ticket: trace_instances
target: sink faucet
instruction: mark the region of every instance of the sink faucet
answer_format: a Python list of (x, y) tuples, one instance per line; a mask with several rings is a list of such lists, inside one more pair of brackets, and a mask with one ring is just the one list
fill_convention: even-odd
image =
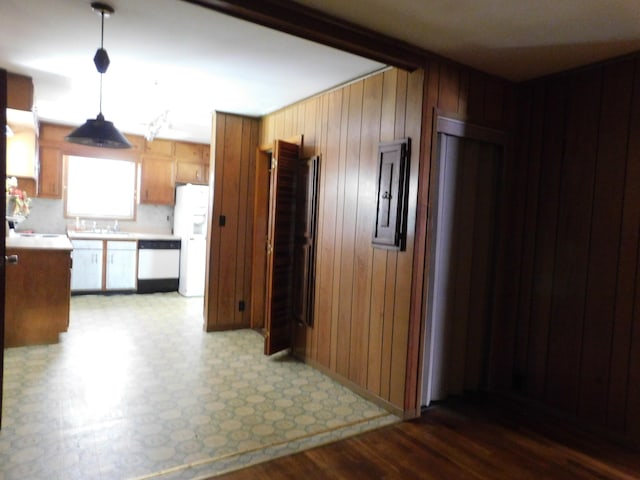
[(119, 230), (118, 220), (116, 218), (114, 221), (113, 231), (116, 232)]

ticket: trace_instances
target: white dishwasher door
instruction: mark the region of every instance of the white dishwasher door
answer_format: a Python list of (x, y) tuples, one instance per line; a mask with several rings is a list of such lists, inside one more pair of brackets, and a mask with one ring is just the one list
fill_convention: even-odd
[(140, 249), (138, 252), (138, 279), (146, 280), (147, 279), (175, 279), (179, 278), (180, 253), (180, 249)]

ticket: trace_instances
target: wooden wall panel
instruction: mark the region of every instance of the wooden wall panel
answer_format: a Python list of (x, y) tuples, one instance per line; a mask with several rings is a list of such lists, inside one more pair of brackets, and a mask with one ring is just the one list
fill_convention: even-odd
[(379, 312), (372, 312), (372, 283), (383, 281), (379, 276), (373, 280), (372, 265), (375, 250), (371, 247), (372, 231), (374, 220), (377, 149), (380, 138), (380, 128), (382, 105), (383, 82), (384, 74), (371, 77), (364, 80), (364, 94), (362, 115), (361, 144), (360, 154), (358, 196), (357, 203), (353, 206), (356, 210), (356, 218), (354, 290), (355, 294), (351, 302), (351, 337), (349, 371), (348, 378), (359, 385), (365, 385), (368, 372), (368, 345), (371, 314), (378, 316)]
[(226, 279), (226, 281), (221, 281), (219, 287), (218, 308), (217, 317), (226, 324), (234, 326), (238, 323), (236, 319), (237, 304), (236, 293), (236, 279), (240, 274), (237, 269), (239, 246), (238, 226), (240, 222), (239, 214), (241, 158), (242, 141), (238, 141), (242, 136), (242, 117), (230, 116), (225, 119), (225, 127), (223, 139), (224, 143), (223, 155), (220, 162), (223, 166), (223, 180), (218, 186), (217, 190), (221, 191), (221, 200), (217, 214), (213, 216), (214, 221), (221, 216), (225, 216), (226, 222), (224, 227), (217, 226), (221, 231), (219, 270), (220, 279)]
[(608, 427), (618, 431), (624, 430), (628, 424), (628, 434), (634, 438), (640, 438), (640, 367), (640, 292), (635, 291), (640, 285), (636, 280), (636, 273), (640, 259), (638, 255), (638, 225), (640, 225), (640, 136), (635, 132), (640, 132), (640, 64), (637, 60), (634, 64), (634, 71), (628, 141), (628, 149), (623, 216), (619, 261), (618, 284), (616, 295), (616, 310), (612, 345), (611, 376), (609, 387), (608, 416)]
[[(413, 181), (411, 185), (411, 228), (415, 228), (415, 218), (422, 110), (423, 72), (408, 73), (392, 69), (304, 101), (263, 118), (261, 124), (260, 143), (265, 144), (280, 136), (284, 138), (304, 134), (305, 156), (320, 154), (320, 197), (316, 289), (315, 322), (313, 328), (296, 329), (296, 334), (306, 338), (305, 358), (310, 362), (366, 390), (399, 408), (403, 408), (413, 257), (413, 235), (406, 251), (394, 252), (372, 248), (371, 241), (374, 215), (377, 147), (379, 142), (411, 135), (413, 140), (412, 157)], [(284, 121), (282, 130), (278, 128), (280, 118), (292, 118), (291, 122)], [(402, 292), (397, 286), (401, 285), (407, 289)]]
[[(504, 112), (510, 91), (506, 83), (481, 74), (433, 61), (425, 69), (410, 73), (391, 69), (301, 102), (262, 118), (256, 135), (253, 121), (225, 114), (217, 114), (214, 184), (214, 215), (212, 222), (209, 289), (205, 300), (209, 330), (250, 326), (248, 315), (236, 312), (239, 299), (247, 301), (252, 243), (249, 239), (255, 155), (247, 152), (255, 138), (255, 145), (270, 145), (274, 140), (304, 135), (304, 156), (321, 155), (315, 295), (315, 318), (313, 327), (297, 325), (295, 329), (295, 352), (314, 364), (400, 409), (415, 413), (418, 406), (420, 365), (419, 360), (424, 310), (424, 273), (428, 267), (425, 254), (428, 249), (427, 211), (431, 165), (431, 128), (434, 108), (484, 123), (490, 118), (493, 127), (505, 124)], [(371, 241), (375, 205), (376, 159), (378, 142), (405, 137), (412, 138), (409, 190), (407, 249), (401, 252), (372, 248)], [(227, 227), (218, 227), (220, 214), (227, 215)]]
[[(517, 315), (502, 320), (517, 325), (512, 390), (554, 409), (588, 426), (640, 443), (640, 316), (639, 254), (640, 207), (640, 61), (637, 56), (523, 85), (520, 91), (529, 100), (530, 108), (519, 108), (519, 124), (526, 125), (518, 142), (521, 147), (515, 162), (525, 169), (528, 188), (513, 196), (514, 218), (522, 218), (523, 239), (521, 251), (513, 261), (520, 261), (521, 269), (510, 279), (517, 284)], [(530, 163), (541, 151), (539, 168)], [(519, 227), (514, 221), (510, 226), (514, 233)]]
[(559, 223), (556, 244), (556, 260), (553, 279), (555, 293), (552, 308), (549, 335), (546, 398), (549, 403), (562, 409), (576, 410), (577, 405), (578, 375), (581, 355), (580, 344), (571, 340), (582, 336), (583, 329), (590, 233), (590, 215), (574, 215), (582, 209), (591, 212), (593, 205), (593, 189), (597, 144), (598, 125), (597, 116), (600, 104), (601, 84), (601, 75), (584, 74), (570, 81), (571, 94), (568, 105), (566, 138), (560, 198)]
[(617, 276), (624, 187), (633, 65), (629, 63), (617, 63), (604, 68), (601, 105), (600, 110), (596, 170), (593, 197), (594, 204), (591, 219), (590, 249), (580, 377), (578, 415), (599, 424), (606, 425), (609, 375)]
[[(518, 379), (517, 389), (522, 388), (541, 398), (545, 392), (548, 339), (553, 295), (553, 276), (556, 254), (556, 242), (562, 167), (564, 128), (568, 88), (567, 82), (560, 80), (548, 86), (536, 87), (533, 93), (533, 104), (531, 128), (531, 147), (541, 151), (540, 170), (537, 190), (527, 190), (527, 198), (532, 206), (525, 218), (528, 226), (525, 237), (533, 236), (534, 240), (533, 244), (527, 242), (524, 246), (523, 258), (531, 257), (533, 262), (533, 270), (521, 270), (522, 287), (520, 291), (522, 295), (517, 317), (519, 329), (527, 337), (518, 346), (527, 350), (523, 354), (527, 361), (515, 372)], [(533, 215), (535, 203), (537, 206), (536, 218), (532, 219), (528, 215)], [(531, 279), (522, 278), (531, 273)], [(530, 177), (528, 182), (535, 182), (535, 179)], [(544, 119), (543, 112), (550, 112)], [(528, 328), (521, 324), (527, 322)]]
[[(408, 303), (400, 303), (396, 308), (409, 308), (408, 314), (409, 322), (406, 328), (409, 361), (405, 365), (405, 410), (409, 411), (417, 407), (422, 374), (421, 365), (413, 362), (414, 358), (420, 358), (421, 344), (424, 333), (421, 326), (430, 327), (423, 323), (428, 307), (426, 301), (430, 287), (429, 278), (431, 244), (433, 240), (428, 222), (431, 196), (430, 190), (435, 180), (433, 176), (435, 158), (433, 140), (433, 120), (436, 112), (462, 119), (475, 124), (499, 129), (509, 133), (513, 127), (515, 116), (507, 107), (513, 105), (514, 88), (509, 83), (481, 73), (435, 62), (429, 62), (425, 69), (422, 140), (421, 147), (423, 155), (416, 167), (419, 171), (416, 181), (419, 181), (416, 212), (415, 228), (410, 230), (415, 232), (413, 278), (410, 284), (397, 285), (397, 290), (412, 289), (412, 294)], [(499, 370), (510, 361), (508, 352), (514, 337), (510, 332), (514, 325), (499, 317), (494, 319), (493, 329), (497, 337), (493, 343), (502, 348), (502, 352), (492, 352), (493, 363)], [(500, 289), (502, 270), (496, 272), (496, 288)], [(509, 297), (509, 292), (497, 291), (501, 301)], [(507, 248), (496, 247), (504, 258)], [(501, 185), (512, 188), (512, 184), (502, 181)], [(501, 217), (498, 221), (502, 229), (505, 221)], [(495, 378), (499, 372), (489, 372)], [(502, 192), (500, 197), (505, 198), (506, 193)]]
[[(338, 303), (338, 319), (337, 328), (340, 333), (338, 337), (336, 373), (344, 377), (348, 377), (351, 338), (351, 300), (354, 294), (354, 268), (356, 213), (355, 205), (358, 197), (358, 182), (360, 151), (361, 146), (360, 137), (355, 135), (348, 135), (347, 140), (346, 159), (344, 176), (343, 213), (342, 237), (340, 247), (341, 251), (339, 272), (340, 284)], [(357, 82), (349, 87), (348, 118), (346, 128), (347, 133), (361, 131), (364, 82)]]
[[(205, 295), (206, 331), (235, 328), (249, 327), (252, 232), (252, 214), (256, 148), (258, 140), (258, 120), (221, 113), (216, 113), (215, 126), (215, 155), (212, 160), (214, 193), (213, 194), (213, 214), (210, 220), (210, 239), (208, 273), (209, 282)], [(226, 220), (225, 226), (220, 226), (219, 218), (223, 214)], [(239, 308), (239, 301), (245, 302), (245, 311), (241, 312)]]

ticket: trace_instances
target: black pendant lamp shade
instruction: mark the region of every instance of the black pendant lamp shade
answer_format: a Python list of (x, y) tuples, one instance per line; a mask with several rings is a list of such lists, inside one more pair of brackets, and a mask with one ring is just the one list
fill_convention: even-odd
[(94, 10), (98, 11), (101, 15), (102, 22), (101, 37), (101, 45), (94, 57), (94, 63), (100, 75), (100, 110), (95, 120), (89, 119), (65, 138), (67, 142), (105, 148), (131, 148), (132, 146), (122, 133), (117, 130), (112, 122), (106, 121), (102, 113), (102, 76), (106, 71), (110, 62), (107, 52), (103, 47), (104, 27), (104, 17), (114, 13), (114, 9), (110, 6), (106, 4), (94, 1), (91, 5)]
[(117, 130), (112, 122), (105, 120), (103, 114), (99, 113), (96, 119), (89, 119), (81, 126), (76, 129), (69, 135), (65, 138), (68, 142), (92, 146), (108, 148), (131, 148), (132, 146), (122, 133)]

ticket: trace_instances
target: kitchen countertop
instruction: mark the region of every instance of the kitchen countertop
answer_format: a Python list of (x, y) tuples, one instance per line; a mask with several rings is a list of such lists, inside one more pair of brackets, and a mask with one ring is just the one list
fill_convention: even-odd
[(73, 247), (68, 237), (62, 234), (19, 234), (6, 237), (6, 248), (34, 249), (47, 250), (71, 251)]
[(103, 233), (97, 232), (83, 232), (69, 231), (68, 236), (71, 240), (76, 239), (116, 240), (181, 240), (180, 236), (169, 234), (143, 233), (135, 232), (107, 232)]
[(169, 234), (126, 232), (101, 233), (97, 232), (70, 232), (66, 235), (62, 234), (19, 233), (6, 237), (6, 248), (13, 248), (37, 249), (46, 250), (65, 250), (69, 251), (73, 250), (73, 246), (70, 240), (78, 239), (97, 240), (181, 240), (180, 236)]

